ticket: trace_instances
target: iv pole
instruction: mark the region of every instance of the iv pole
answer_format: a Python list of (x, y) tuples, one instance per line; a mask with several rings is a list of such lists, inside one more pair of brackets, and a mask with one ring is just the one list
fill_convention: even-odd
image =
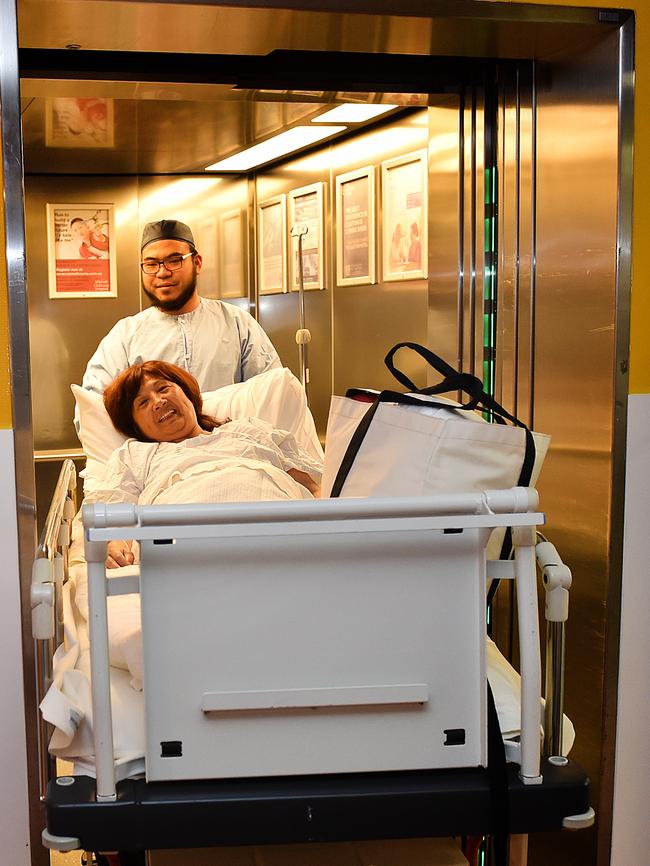
[(308, 232), (308, 226), (304, 224), (297, 224), (291, 227), (290, 236), (297, 238), (298, 279), (299, 295), (299, 328), (296, 332), (295, 339), (298, 345), (299, 355), (300, 379), (308, 401), (309, 370), (308, 365), (308, 344), (311, 340), (311, 333), (305, 326), (304, 278), (303, 271), (303, 238)]

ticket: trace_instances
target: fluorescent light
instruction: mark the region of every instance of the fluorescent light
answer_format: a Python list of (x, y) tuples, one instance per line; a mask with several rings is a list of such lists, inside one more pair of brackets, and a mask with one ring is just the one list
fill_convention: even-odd
[(205, 171), (243, 171), (262, 164), (315, 143), (345, 130), (346, 126), (328, 126), (324, 127), (296, 126), (280, 134), (206, 167)]
[(312, 119), (312, 123), (330, 122), (341, 123), (360, 123), (377, 117), (398, 107), (397, 105), (347, 103), (338, 106)]

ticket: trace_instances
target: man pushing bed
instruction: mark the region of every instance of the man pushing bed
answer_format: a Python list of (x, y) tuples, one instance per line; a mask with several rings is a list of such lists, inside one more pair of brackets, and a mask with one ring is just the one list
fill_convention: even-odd
[(163, 219), (147, 224), (143, 230), (140, 262), (142, 289), (151, 302), (151, 307), (118, 321), (102, 341), (88, 363), (82, 384), (84, 388), (101, 394), (112, 380), (129, 365), (155, 359), (173, 363), (188, 371), (197, 379), (202, 390), (207, 391), (246, 380), (269, 369), (281, 366), (277, 353), (265, 332), (251, 315), (235, 306), (218, 300), (201, 298), (197, 289), (197, 278), (201, 271), (202, 259), (189, 226), (179, 220)]

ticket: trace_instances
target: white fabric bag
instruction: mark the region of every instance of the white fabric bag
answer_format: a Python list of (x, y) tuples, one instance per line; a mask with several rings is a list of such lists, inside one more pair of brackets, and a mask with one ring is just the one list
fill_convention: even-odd
[[(512, 487), (518, 484), (526, 450), (526, 432), (524, 428), (485, 422), (479, 413), (459, 410), (451, 400), (448, 409), (382, 403), (378, 407), (339, 495), (346, 497), (429, 495), (450, 492), (474, 492)], [(331, 402), (327, 428), (322, 495), (329, 496), (352, 437), (370, 407), (368, 403), (344, 397), (333, 396)], [(534, 433), (535, 461), (528, 486), (534, 485), (550, 441), (547, 435)]]
[[(413, 496), (452, 492), (472, 492), (535, 485), (551, 439), (545, 434), (532, 433), (483, 391), (482, 383), (474, 376), (459, 373), (428, 349), (413, 343), (400, 343), (389, 352), (384, 361), (400, 383), (412, 389), (411, 393), (348, 391), (348, 397), (332, 397), (327, 429), (322, 495), (352, 497), (387, 496)], [(413, 349), (445, 377), (441, 384), (417, 391), (410, 379), (393, 365), (393, 357), (400, 348)], [(488, 550), (489, 558), (498, 557), (504, 532), (493, 533)], [(460, 391), (470, 396), (464, 405), (439, 395)], [(487, 411), (505, 423), (488, 423), (476, 409)]]

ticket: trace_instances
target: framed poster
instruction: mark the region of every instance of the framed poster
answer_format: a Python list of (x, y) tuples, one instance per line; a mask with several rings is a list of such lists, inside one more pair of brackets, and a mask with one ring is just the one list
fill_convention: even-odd
[(358, 285), (375, 283), (375, 166), (368, 166), (336, 177), (336, 235), (337, 257), (337, 285)]
[(416, 152), (382, 162), (382, 240), (383, 280), (388, 281), (427, 278), (427, 150)]
[(196, 236), (198, 244), (198, 251), (202, 258), (201, 275), (200, 274), (201, 295), (207, 298), (218, 299), (220, 296), (219, 292), (218, 253), (217, 245), (218, 229), (216, 217), (210, 216), (200, 222)]
[(246, 215), (240, 208), (221, 215), (219, 223), (219, 258), (221, 297), (226, 299), (245, 297), (247, 293), (247, 287), (246, 222)]
[(258, 289), (260, 294), (287, 292), (286, 236), (286, 195), (282, 194), (259, 204), (257, 209), (258, 217)]
[(114, 121), (113, 98), (54, 97), (46, 99), (45, 112), (45, 147), (82, 148), (114, 148)]
[(49, 298), (117, 297), (116, 262), (114, 219), (114, 204), (55, 204), (47, 203), (46, 207), (47, 225)]
[[(324, 289), (324, 213), (323, 182), (318, 182), (289, 192), (289, 222), (291, 227), (301, 224), (307, 226), (307, 232), (303, 237), (302, 249), (303, 255), (303, 280), (305, 289)], [(291, 237), (291, 279), (290, 283), (292, 290), (299, 290), (298, 238)]]

